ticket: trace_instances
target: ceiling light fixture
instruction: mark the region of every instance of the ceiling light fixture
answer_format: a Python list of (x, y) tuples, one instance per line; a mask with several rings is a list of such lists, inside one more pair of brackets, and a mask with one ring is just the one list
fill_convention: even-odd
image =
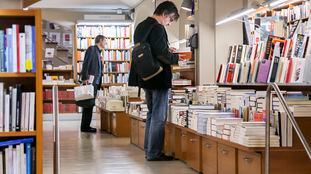
[(192, 7), (193, 3), (192, 0), (183, 0), (181, 7), (183, 9), (187, 11), (192, 11)]
[(253, 12), (255, 11), (255, 8), (249, 8), (251, 9), (246, 9), (240, 10), (240, 11), (235, 13), (224, 19), (216, 23), (217, 26), (228, 22), (243, 16)]

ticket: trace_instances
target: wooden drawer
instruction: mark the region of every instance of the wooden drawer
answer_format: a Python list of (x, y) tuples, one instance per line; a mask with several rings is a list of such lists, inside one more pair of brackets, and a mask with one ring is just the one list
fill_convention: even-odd
[(100, 114), (101, 120), (101, 131), (108, 131), (108, 113), (102, 110), (100, 112), (101, 116)]
[(174, 141), (175, 139), (174, 146), (174, 157), (177, 159), (184, 160), (186, 159), (182, 159), (181, 143), (182, 132), (181, 129), (180, 129), (176, 127), (175, 130), (174, 137), (175, 135)]
[(250, 174), (248, 173), (257, 174), (261, 174), (261, 170), (262, 166), (261, 161), (261, 154), (260, 154), (253, 152), (252, 153), (246, 152), (239, 150), (238, 153), (238, 174)]
[(144, 149), (145, 134), (145, 122), (139, 121), (139, 131), (138, 146), (143, 149)]
[(206, 138), (202, 138), (202, 170), (203, 174), (217, 174), (217, 143), (214, 141), (210, 140)]
[(174, 153), (174, 148), (175, 140), (174, 142), (175, 137), (174, 134), (174, 130), (172, 126), (168, 124), (166, 124), (165, 129), (164, 147), (164, 151), (166, 155), (173, 155)]
[(193, 133), (188, 132), (188, 137), (187, 152), (187, 156), (186, 161), (189, 166), (194, 169), (198, 171), (201, 171), (201, 136), (197, 135)]
[(231, 147), (220, 144), (218, 144), (218, 174), (236, 174), (237, 172), (236, 149)]
[(135, 119), (131, 119), (131, 143), (137, 145), (138, 147), (139, 139), (139, 121)]
[(187, 147), (188, 143), (187, 131), (183, 130), (181, 132), (181, 160), (186, 161), (187, 157), (187, 149), (188, 151)]

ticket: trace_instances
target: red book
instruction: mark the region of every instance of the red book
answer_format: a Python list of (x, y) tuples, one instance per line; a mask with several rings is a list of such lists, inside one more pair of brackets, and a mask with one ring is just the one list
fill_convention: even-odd
[(226, 81), (228, 83), (232, 83), (233, 81), (234, 74), (235, 64), (229, 64), (227, 76)]
[(289, 61), (288, 69), (286, 77), (286, 81), (284, 82), (289, 83), (290, 83), (291, 78), (292, 74), (292, 68), (293, 70), (292, 63), (293, 65), (293, 60), (292, 57)]
[(254, 117), (254, 121), (263, 121), (264, 119), (264, 114), (261, 112), (255, 112)]

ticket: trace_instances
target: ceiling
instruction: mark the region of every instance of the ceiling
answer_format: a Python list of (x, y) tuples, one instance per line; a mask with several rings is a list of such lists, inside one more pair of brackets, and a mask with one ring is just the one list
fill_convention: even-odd
[(30, 6), (30, 8), (56, 8), (60, 9), (87, 10), (111, 10), (122, 9), (126, 10), (134, 8), (142, 2), (144, 0), (42, 0)]

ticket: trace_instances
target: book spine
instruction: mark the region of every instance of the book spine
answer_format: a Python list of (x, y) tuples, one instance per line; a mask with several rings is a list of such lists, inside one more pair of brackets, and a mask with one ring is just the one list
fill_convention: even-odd
[(32, 151), (31, 144), (29, 143), (27, 143), (25, 144), (26, 148), (26, 174), (33, 174), (31, 173), (32, 171)]

